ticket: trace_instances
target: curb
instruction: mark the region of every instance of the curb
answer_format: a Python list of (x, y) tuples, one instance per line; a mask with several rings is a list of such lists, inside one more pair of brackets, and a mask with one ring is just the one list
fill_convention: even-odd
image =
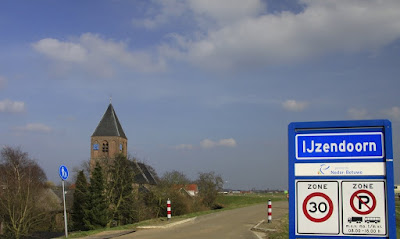
[(179, 221), (169, 224), (161, 226), (139, 226), (135, 228), (139, 229), (160, 229), (172, 227), (178, 225), (192, 221), (193, 221), (198, 217), (193, 217), (195, 218), (184, 219), (186, 220)]
[(86, 239), (110, 239), (112, 238), (121, 236), (129, 234), (136, 232), (136, 230), (123, 230), (125, 231), (117, 232), (118, 233), (101, 234), (101, 233), (85, 237), (82, 238)]
[(263, 220), (258, 223), (258, 224), (251, 228), (252, 231), (263, 232), (267, 232), (276, 231), (276, 229), (272, 229), (260, 228), (258, 227), (266, 220)]

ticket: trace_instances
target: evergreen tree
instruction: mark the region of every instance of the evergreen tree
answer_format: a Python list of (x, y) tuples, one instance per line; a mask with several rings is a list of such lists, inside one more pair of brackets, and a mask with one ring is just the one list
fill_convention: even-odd
[(90, 180), (89, 193), (85, 213), (87, 213), (87, 218), (83, 220), (85, 221), (85, 225), (90, 229), (94, 229), (104, 227), (106, 226), (108, 219), (108, 206), (106, 200), (103, 174), (101, 165), (97, 162), (94, 170)]
[(85, 219), (87, 219), (87, 215), (85, 211), (87, 204), (88, 196), (88, 184), (85, 176), (83, 170), (81, 170), (78, 174), (77, 179), (75, 183), (76, 184), (76, 188), (74, 193), (74, 197), (72, 211), (72, 222), (73, 230), (82, 231), (83, 231), (90, 229), (86, 226), (85, 222)]
[(109, 226), (113, 220), (117, 221), (118, 225), (133, 223), (134, 219), (134, 198), (133, 187), (134, 173), (132, 167), (132, 162), (122, 155), (118, 155), (110, 169), (109, 174), (108, 190), (107, 190), (110, 206), (110, 216), (108, 224)]

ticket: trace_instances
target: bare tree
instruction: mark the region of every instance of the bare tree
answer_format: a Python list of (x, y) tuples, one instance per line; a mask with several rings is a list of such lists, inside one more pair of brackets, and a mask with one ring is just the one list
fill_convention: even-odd
[(180, 171), (172, 170), (174, 171), (165, 172), (161, 180), (161, 183), (169, 186), (172, 185), (178, 185), (183, 186), (189, 184), (190, 184), (190, 179), (182, 172), (178, 172)]
[(199, 177), (196, 182), (197, 182), (199, 189), (199, 195), (201, 198), (203, 202), (203, 204), (211, 208), (213, 207), (217, 198), (218, 194), (219, 191), (222, 190), (223, 185), (223, 181), (222, 177), (214, 172), (210, 172), (206, 173), (202, 172), (199, 172)]
[(44, 218), (45, 211), (41, 210), (37, 202), (39, 202), (45, 188), (46, 176), (44, 172), (36, 162), (30, 158), (26, 152), (22, 152), (20, 148), (5, 147), (1, 150), (0, 167), (0, 213), (4, 218), (6, 232), (10, 234), (10, 236), (17, 239), (24, 235), (28, 234), (30, 229), (39, 223)]

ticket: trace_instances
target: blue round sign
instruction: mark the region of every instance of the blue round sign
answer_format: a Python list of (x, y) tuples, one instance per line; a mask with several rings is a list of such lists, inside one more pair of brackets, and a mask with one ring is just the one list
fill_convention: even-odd
[(69, 174), (67, 167), (63, 165), (61, 165), (59, 169), (59, 174), (62, 180), (66, 180), (68, 178)]

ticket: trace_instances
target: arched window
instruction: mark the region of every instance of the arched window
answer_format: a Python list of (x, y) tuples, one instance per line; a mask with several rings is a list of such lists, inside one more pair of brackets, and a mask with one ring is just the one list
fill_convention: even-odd
[(107, 141), (104, 141), (102, 145), (102, 152), (107, 153), (105, 152), (109, 152), (109, 146)]

